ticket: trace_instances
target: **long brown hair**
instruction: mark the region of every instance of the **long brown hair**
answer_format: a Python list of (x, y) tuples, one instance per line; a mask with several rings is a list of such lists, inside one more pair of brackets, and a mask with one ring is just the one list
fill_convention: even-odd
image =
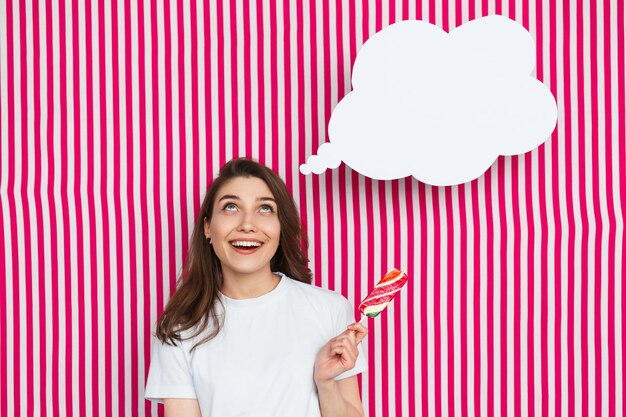
[[(223, 184), (230, 179), (237, 177), (257, 177), (265, 182), (276, 200), (280, 225), (280, 245), (270, 262), (271, 270), (275, 272), (280, 271), (290, 278), (310, 284), (312, 279), (311, 272), (307, 266), (308, 260), (305, 255), (308, 246), (306, 238), (303, 234), (299, 214), (294, 201), (282, 179), (270, 169), (259, 163), (245, 158), (238, 158), (230, 161), (221, 168), (219, 175), (212, 183), (205, 197), (196, 220), (192, 234), (189, 249), (177, 287), (166, 306), (157, 323), (156, 335), (162, 342), (170, 344), (200, 335), (212, 323), (208, 335), (194, 345), (192, 350), (215, 337), (219, 332), (223, 324), (223, 317), (218, 309), (219, 291), (223, 283), (223, 279), (220, 261), (204, 234), (204, 224), (205, 218), (210, 221), (216, 196)], [(181, 335), (191, 329), (192, 333), (188, 338)]]

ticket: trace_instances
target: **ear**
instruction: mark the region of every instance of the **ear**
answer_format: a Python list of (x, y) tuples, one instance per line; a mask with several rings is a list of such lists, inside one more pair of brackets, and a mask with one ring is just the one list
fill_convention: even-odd
[(204, 231), (205, 237), (210, 236), (210, 224), (207, 218), (205, 216), (204, 221)]

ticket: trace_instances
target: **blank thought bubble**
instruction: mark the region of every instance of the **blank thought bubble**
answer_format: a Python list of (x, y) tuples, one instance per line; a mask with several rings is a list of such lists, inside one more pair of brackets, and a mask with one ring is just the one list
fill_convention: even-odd
[(519, 24), (501, 16), (490, 16), (469, 22), (447, 33), (438, 27), (421, 21), (405, 21), (390, 26), (372, 36), (360, 49), (354, 65), (352, 79), (353, 90), (343, 98), (333, 111), (328, 128), (330, 142), (325, 143), (299, 168), (303, 174), (320, 173), (339, 166), (342, 161), (353, 169), (366, 176), (382, 180), (402, 178), (411, 175), (423, 182), (438, 186), (459, 184), (473, 180), (483, 174), (499, 155), (513, 155), (528, 152), (543, 143), (554, 129), (557, 117), (556, 103), (548, 88), (534, 77), (535, 47), (532, 36)]

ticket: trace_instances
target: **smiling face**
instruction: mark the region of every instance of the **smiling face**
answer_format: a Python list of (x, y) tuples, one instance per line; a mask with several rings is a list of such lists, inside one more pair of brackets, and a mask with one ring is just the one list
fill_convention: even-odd
[(225, 279), (255, 275), (262, 277), (272, 275), (270, 262), (277, 250), (280, 242), (280, 233), (281, 229), (278, 214), (278, 208), (272, 192), (264, 181), (255, 177), (236, 177), (227, 181), (220, 187), (213, 204), (211, 220), (205, 220), (204, 229), (206, 236), (210, 236), (213, 249), (220, 261), (223, 275)]

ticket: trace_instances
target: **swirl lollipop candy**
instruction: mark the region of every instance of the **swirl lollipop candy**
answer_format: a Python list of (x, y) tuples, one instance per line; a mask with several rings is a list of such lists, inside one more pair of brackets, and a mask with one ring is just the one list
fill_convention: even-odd
[(392, 300), (409, 279), (404, 272), (394, 268), (389, 271), (376, 285), (372, 291), (368, 295), (359, 305), (359, 309), (364, 316), (361, 320), (362, 322), (365, 317), (376, 317), (381, 313)]

